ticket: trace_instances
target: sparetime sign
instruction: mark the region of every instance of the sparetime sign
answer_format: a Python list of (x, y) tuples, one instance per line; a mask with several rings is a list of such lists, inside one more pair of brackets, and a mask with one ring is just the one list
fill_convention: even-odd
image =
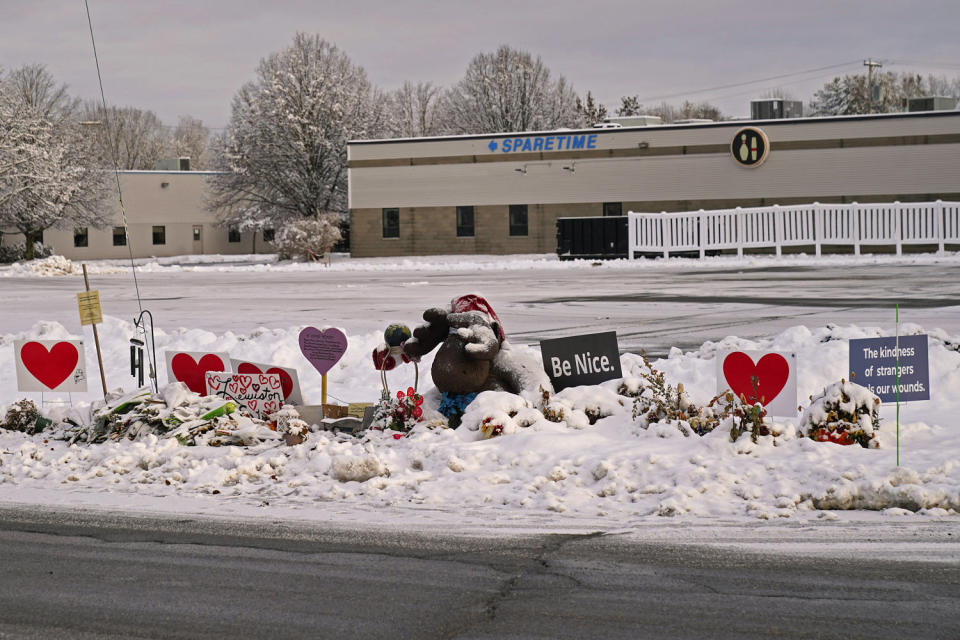
[(510, 138), (499, 140), (491, 140), (487, 146), (491, 152), (509, 153), (522, 152), (565, 151), (572, 150), (595, 149), (597, 142), (597, 134), (555, 134), (553, 135)]
[[(896, 337), (865, 339), (852, 339), (849, 343), (849, 365), (854, 381), (877, 395), (883, 402), (925, 400), (930, 400), (930, 393), (928, 359), (928, 340), (926, 335), (900, 336), (898, 349)], [(899, 359), (899, 372), (897, 368)]]
[(610, 332), (582, 335), (554, 339), (542, 340), (540, 344), (544, 368), (554, 386), (556, 391), (575, 386), (596, 384), (611, 379), (622, 377), (616, 332)]

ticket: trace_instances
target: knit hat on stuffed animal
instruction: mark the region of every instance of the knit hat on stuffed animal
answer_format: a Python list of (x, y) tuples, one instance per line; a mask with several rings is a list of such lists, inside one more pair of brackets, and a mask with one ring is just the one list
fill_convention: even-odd
[(498, 337), (501, 341), (505, 340), (505, 334), (500, 321), (497, 315), (487, 301), (481, 296), (474, 294), (469, 294), (456, 298), (451, 303), (451, 313), (479, 312), (484, 315), (491, 324), (496, 324)]

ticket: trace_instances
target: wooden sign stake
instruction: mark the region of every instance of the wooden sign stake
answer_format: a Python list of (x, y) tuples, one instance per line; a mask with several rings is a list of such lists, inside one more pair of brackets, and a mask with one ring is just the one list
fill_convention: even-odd
[(327, 404), (327, 374), (325, 373), (321, 375), (322, 382), (321, 393), (321, 404)]
[[(92, 323), (92, 327), (97, 355), (100, 374), (103, 392), (105, 399), (107, 394), (107, 389), (101, 350), (96, 323)], [(83, 273), (86, 291), (89, 292), (90, 290), (86, 264), (82, 264)]]

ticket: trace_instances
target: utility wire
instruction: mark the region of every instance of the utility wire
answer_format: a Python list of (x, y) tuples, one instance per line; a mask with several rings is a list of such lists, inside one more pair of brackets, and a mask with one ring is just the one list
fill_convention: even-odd
[(687, 91), (653, 97), (637, 98), (640, 103), (653, 102), (675, 98), (702, 94), (720, 90), (734, 88), (776, 80), (804, 75), (817, 72), (840, 68), (854, 64), (859, 64), (862, 60), (858, 60), (850, 61), (802, 71), (778, 75), (741, 82), (725, 84), (703, 89)]
[[(123, 226), (129, 253), (131, 266), (139, 310), (142, 315), (143, 311), (141, 296), (138, 283), (127, 219), (123, 202), (121, 185), (119, 178), (119, 166), (116, 151), (111, 144), (111, 149), (114, 166), (116, 183)], [(96, 47), (94, 34), (88, 0), (84, 0), (95, 61), (103, 108), (104, 126), (109, 137), (109, 119), (103, 86), (101, 72)]]

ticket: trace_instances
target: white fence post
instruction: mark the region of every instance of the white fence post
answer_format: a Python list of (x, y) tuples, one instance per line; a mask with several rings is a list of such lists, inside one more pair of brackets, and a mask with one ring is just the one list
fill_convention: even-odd
[(814, 231), (815, 253), (816, 257), (821, 255), (821, 241), (823, 233), (823, 220), (822, 205), (815, 201), (813, 205), (814, 211)]
[(782, 256), (782, 246), (784, 230), (784, 222), (783, 217), (784, 215), (778, 204), (773, 205), (774, 215), (774, 239), (777, 257)]
[(628, 260), (634, 260), (634, 247), (638, 244), (637, 239), (638, 232), (637, 228), (638, 226), (638, 220), (636, 214), (633, 212), (628, 212)]
[(899, 201), (894, 201), (894, 230), (896, 246), (896, 253), (898, 256), (902, 255), (902, 242), (901, 230), (902, 220), (901, 221), (902, 214), (902, 209)]
[(938, 255), (942, 255), (945, 251), (943, 210), (943, 205), (942, 201), (938, 199), (935, 203), (934, 209), (935, 223), (934, 221), (938, 243)]
[(854, 250), (856, 256), (860, 256), (860, 206), (855, 200), (850, 211), (853, 216), (853, 232)]
[[(706, 235), (706, 217), (702, 208), (698, 212), (698, 232), (699, 256), (701, 259), (705, 257)], [(941, 244), (941, 253), (942, 251), (942, 242)]]
[(672, 230), (668, 220), (666, 212), (662, 210), (660, 219), (661, 227), (661, 238), (663, 238), (664, 245), (663, 258), (669, 258), (669, 248), (672, 244)]
[(743, 228), (744, 222), (743, 216), (741, 211), (741, 207), (735, 207), (736, 215), (735, 219), (736, 221), (736, 233), (737, 253), (738, 257), (742, 257), (743, 253), (743, 245), (742, 245), (744, 234)]

